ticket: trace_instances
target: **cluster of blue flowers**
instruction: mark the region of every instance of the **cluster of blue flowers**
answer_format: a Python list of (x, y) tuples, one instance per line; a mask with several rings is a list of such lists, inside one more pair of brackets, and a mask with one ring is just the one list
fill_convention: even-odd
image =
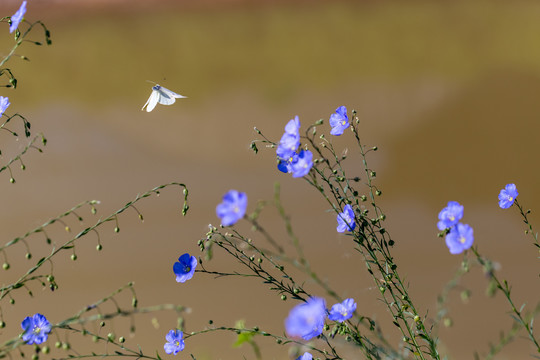
[[(311, 297), (306, 301), (292, 308), (285, 320), (285, 329), (288, 336), (301, 338), (307, 341), (322, 335), (326, 320), (342, 323), (351, 318), (358, 306), (352, 297), (335, 304), (328, 310), (324, 298)], [(300, 149), (300, 122), (297, 116), (286, 124), (284, 133), (278, 145), (276, 153), (279, 161), (278, 168), (281, 172), (292, 173), (292, 177), (302, 177), (308, 174), (313, 165), (313, 154), (307, 149)], [(463, 216), (464, 207), (456, 201), (451, 201), (439, 212), (437, 228), (446, 233), (446, 243), (451, 254), (458, 254), (470, 248), (474, 243), (473, 228), (460, 222)], [(232, 226), (245, 216), (247, 205), (247, 194), (236, 190), (230, 190), (223, 195), (222, 202), (216, 206), (216, 214), (223, 226)], [(28, 344), (40, 344), (46, 341), (52, 327), (43, 314), (36, 314), (24, 319), (21, 325), (23, 329), (22, 339)], [(197, 258), (185, 252), (172, 266), (177, 282), (183, 283), (193, 278), (197, 265)], [(341, 233), (354, 231), (356, 227), (355, 211), (350, 204), (346, 204), (337, 216), (337, 232)], [(331, 134), (338, 137), (350, 126), (346, 106), (341, 106), (330, 116)], [(176, 328), (167, 333), (164, 347), (165, 353), (176, 355), (184, 349), (184, 333)], [(499, 206), (504, 210), (513, 205), (518, 195), (516, 184), (509, 184), (499, 193)], [(11, 26), (18, 26), (26, 9), (26, 0), (12, 19)], [(0, 117), (10, 104), (8, 98), (0, 96)], [(312, 360), (314, 356), (306, 352), (295, 360)]]
[(278, 145), (276, 152), (279, 161), (278, 166), (279, 170), (285, 173), (292, 173), (292, 177), (302, 177), (308, 174), (313, 165), (313, 155), (311, 151), (303, 149), (299, 151), (300, 143), (300, 136), (299, 132), (300, 126), (300, 122), (297, 115), (295, 118), (290, 120), (285, 127), (285, 131)]
[[(298, 336), (308, 340), (321, 334), (323, 329), (326, 317), (333, 321), (343, 322), (351, 317), (356, 308), (356, 304), (353, 299), (347, 299), (341, 303), (333, 305), (329, 312), (326, 308), (324, 299), (315, 297), (309, 299), (306, 303), (296, 306), (291, 312), (285, 323), (287, 333), (292, 336)], [(292, 173), (292, 177), (302, 177), (308, 174), (313, 165), (313, 155), (311, 151), (303, 149), (299, 151), (300, 143), (300, 122), (297, 116), (286, 124), (284, 133), (280, 141), (276, 152), (279, 160), (278, 169), (286, 173)], [(222, 201), (216, 208), (216, 213), (223, 226), (231, 226), (244, 217), (247, 207), (247, 194), (236, 190), (231, 190), (224, 194)], [(182, 255), (174, 265), (173, 270), (177, 282), (184, 282), (192, 278), (197, 264), (197, 258), (187, 253)], [(345, 105), (340, 107), (330, 117), (330, 123), (332, 127), (331, 134), (337, 136), (342, 134), (344, 130), (350, 126)], [(354, 211), (348, 203), (337, 217), (338, 226), (337, 232), (353, 231), (356, 227)], [(164, 346), (166, 353), (175, 355), (184, 348), (183, 332), (177, 330), (171, 330), (166, 337), (167, 342)], [(306, 353), (297, 359), (304, 360), (312, 360), (312, 354)]]
[[(451, 254), (458, 254), (468, 249), (472, 246), (474, 241), (473, 230), (471, 226), (459, 222), (463, 216), (464, 207), (457, 202), (451, 200), (444, 209), (441, 210), (438, 216), (439, 220), (437, 226), (440, 231), (447, 231), (446, 238), (445, 240)], [(518, 192), (515, 184), (508, 184), (499, 192), (499, 207), (506, 209), (512, 206), (518, 194)]]
[(472, 246), (474, 239), (472, 227), (466, 224), (463, 224), (459, 222), (463, 216), (464, 207), (457, 202), (453, 201), (450, 201), (447, 206), (440, 211), (437, 226), (440, 231), (448, 231), (446, 235), (446, 244), (448, 247), (451, 254), (458, 254), (468, 249)]
[[(285, 131), (277, 147), (276, 152), (278, 160), (278, 169), (285, 173), (292, 173), (292, 177), (302, 177), (308, 174), (313, 165), (313, 153), (309, 150), (299, 148), (301, 144), (299, 131), (301, 124), (297, 115), (295, 118), (290, 120), (285, 127)], [(347, 114), (347, 110), (345, 106), (341, 106), (337, 108), (335, 113), (331, 115), (329, 121), (332, 128), (330, 133), (337, 136), (341, 135), (350, 125)]]

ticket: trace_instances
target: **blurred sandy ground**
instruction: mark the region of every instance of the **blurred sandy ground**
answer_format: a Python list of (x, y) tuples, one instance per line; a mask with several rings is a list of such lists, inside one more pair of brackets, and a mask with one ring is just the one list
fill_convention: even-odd
[[(186, 218), (180, 217), (181, 193), (173, 188), (136, 206), (146, 217), (142, 224), (131, 209), (119, 217), (121, 232), (115, 235), (112, 222), (99, 230), (104, 251), (95, 252), (96, 236), (88, 235), (75, 247), (79, 260), (71, 262), (69, 252), (57, 257), (53, 268), (61, 288), (52, 295), (33, 284), (34, 299), (19, 291), (15, 305), (1, 304), (7, 325), (1, 340), (18, 335), (21, 318), (39, 311), (56, 323), (129, 281), (135, 281), (141, 307), (166, 302), (182, 304), (193, 308), (186, 318), (186, 332), (203, 329), (211, 318), (216, 325), (233, 325), (239, 318), (279, 334), (293, 301), (281, 301), (256, 280), (213, 279), (199, 274), (183, 286), (175, 283), (171, 264), (184, 252), (198, 254), (197, 240), (205, 235), (208, 223), (218, 224), (214, 210), (223, 193), (232, 188), (248, 192), (252, 211), (258, 199), (271, 199), (274, 181), (281, 182), (283, 199), (312, 264), (345, 297), (355, 297), (361, 313), (381, 321), (397, 347), (399, 340), (362, 264), (346, 238), (335, 233), (335, 218), (304, 182), (277, 172), (271, 148), (254, 155), (248, 148), (256, 126), (277, 141), (287, 120), (298, 114), (304, 126), (330, 115), (340, 104), (359, 111), (366, 144), (381, 149), (370, 158), (370, 166), (376, 170), (389, 230), (396, 240), (395, 257), (422, 312), (435, 317), (437, 295), (461, 263), (462, 256), (451, 256), (436, 234), (436, 215), (450, 199), (465, 205), (465, 222), (473, 226), (479, 250), (501, 264), (500, 275), (511, 282), (516, 303), (531, 310), (539, 299), (537, 252), (523, 231), (516, 209), (503, 211), (497, 207), (497, 193), (507, 183), (516, 182), (525, 208), (540, 203), (537, 137), (539, 133), (540, 55), (538, 44), (540, 5), (534, 1), (502, 2), (474, 1), (442, 2), (329, 2), (143, 1), (29, 1), (27, 19), (42, 19), (52, 31), (53, 47), (24, 46), (16, 52), (32, 59), (28, 63), (15, 58), (9, 64), (20, 82), (17, 91), (2, 89), (0, 95), (11, 97), (10, 111), (23, 113), (32, 124), (32, 132), (44, 131), (49, 141), (44, 153), (25, 156), (26, 172), (13, 168), (16, 184), (10, 185), (8, 172), (0, 173), (4, 243), (84, 200), (101, 199), (97, 217), (108, 215), (143, 191), (176, 180), (189, 185), (191, 210)], [(485, 297), (486, 280), (477, 267), (451, 295), (450, 315), (455, 326), (440, 331), (441, 353), (452, 359), (471, 359), (474, 350), (486, 355), (489, 342), (496, 342), (500, 331), (508, 331), (513, 324), (502, 296)], [(231, 349), (235, 336), (223, 333), (190, 339), (180, 357), (203, 359), (255, 358), (249, 348)], [(162, 314), (157, 331), (146, 316), (136, 320), (137, 332), (130, 344), (140, 344), (149, 354), (162, 349), (166, 332), (176, 326), (176, 318)], [(35, 236), (29, 241), (34, 260), (25, 261), (23, 245), (6, 252), (13, 269), (1, 273), (1, 283), (10, 283), (47, 251), (43, 237)], [(151, 92), (149, 79), (188, 97), (169, 107), (159, 106), (150, 114), (139, 110)], [(523, 334), (496, 359), (526, 359), (534, 351)], [(267, 359), (286, 359), (288, 349), (260, 338)], [(0, 133), (4, 161), (26, 143)], [(284, 237), (283, 226), (271, 209), (264, 218), (266, 227)], [(69, 219), (74, 234), (97, 220), (86, 210), (84, 225)], [(61, 225), (48, 231), (58, 245), (68, 239)], [(234, 268), (228, 259), (217, 252), (214, 269)], [(1, 15), (13, 14), (19, 3), (5, 1), (0, 6)], [(81, 352), (93, 346), (90, 340), (71, 338)], [(0, 48), (7, 52), (12, 41), (5, 26)], [(460, 301), (459, 290), (470, 288), (473, 296), (466, 305)], [(336, 146), (354, 148), (348, 137), (332, 138)], [(128, 325), (120, 322), (113, 329), (118, 336), (128, 334)], [(351, 155), (351, 172), (360, 174), (358, 158)], [(538, 225), (540, 219), (533, 210), (532, 221)], [(42, 41), (38, 30), (31, 38)], [(324, 295), (313, 285), (314, 294)]]

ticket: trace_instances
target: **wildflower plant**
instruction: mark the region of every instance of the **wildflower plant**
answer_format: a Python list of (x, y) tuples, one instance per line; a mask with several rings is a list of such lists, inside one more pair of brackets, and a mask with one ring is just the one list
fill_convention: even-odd
[[(215, 209), (219, 225), (209, 225), (208, 231), (196, 242), (202, 253), (198, 256), (188, 253), (179, 245), (179, 259), (163, 265), (170, 271), (171, 265), (176, 282), (171, 278), (171, 286), (187, 286), (186, 281), (218, 281), (233, 277), (242, 279), (250, 286), (255, 280), (269, 288), (270, 293), (288, 304), (288, 312), (273, 314), (281, 320), (282, 330), (271, 332), (261, 326), (247, 327), (241, 319), (233, 325), (210, 322), (205, 328), (187, 328), (185, 319), (190, 309), (180, 304), (163, 304), (140, 306), (133, 281), (123, 285), (108, 294), (100, 294), (77, 312), (59, 319), (27, 309), (28, 315), (21, 320), (18, 336), (0, 342), (0, 359), (31, 352), (33, 360), (54, 353), (54, 358), (96, 358), (119, 357), (161, 360), (160, 352), (173, 356), (183, 353), (195, 360), (198, 355), (189, 347), (190, 339), (214, 332), (224, 332), (236, 335), (235, 347), (250, 344), (256, 359), (263, 359), (260, 343), (271, 338), (292, 359), (344, 359), (352, 353), (354, 359), (445, 359), (437, 331), (448, 315), (448, 294), (473, 265), (480, 266), (486, 274), (492, 294), (502, 292), (514, 323), (489, 350), (486, 359), (492, 359), (510, 342), (524, 334), (537, 359), (540, 347), (533, 325), (540, 310), (540, 304), (533, 308), (517, 305), (508, 281), (501, 279), (494, 262), (481, 253), (473, 238), (473, 226), (461, 223), (465, 206), (452, 200), (440, 211), (436, 225), (451, 255), (459, 256), (462, 265), (438, 298), (437, 311), (434, 315), (420, 307), (398, 266), (399, 258), (394, 252), (395, 241), (386, 226), (386, 215), (378, 202), (383, 193), (376, 184), (376, 171), (368, 165), (368, 156), (379, 149), (375, 146), (366, 146), (361, 139), (360, 121), (355, 111), (348, 113), (346, 106), (340, 106), (330, 116), (328, 125), (322, 119), (302, 129), (298, 115), (287, 122), (279, 141), (271, 140), (256, 128), (258, 138), (250, 144), (256, 154), (260, 144), (276, 150), (277, 171), (292, 174), (293, 181), (302, 182), (324, 201), (326, 207), (319, 209), (338, 225), (335, 230), (354, 252), (357, 261), (363, 264), (376, 291), (376, 298), (384, 307), (391, 324), (390, 330), (376, 317), (366, 314), (361, 302), (340, 293), (316, 271), (303, 251), (303, 243), (296, 233), (290, 216), (282, 204), (279, 185), (275, 184), (273, 200), (248, 203), (248, 194), (235, 190), (227, 191)], [(2, 283), (0, 290), (0, 329), (12, 326), (4, 321), (5, 308), (25, 292), (33, 298), (35, 287), (51, 291), (55, 297), (60, 285), (54, 266), (57, 257), (68, 254), (73, 261), (77, 260), (83, 238), (95, 242), (96, 250), (101, 251), (112, 232), (105, 232), (113, 225), (112, 234), (120, 232), (121, 218), (136, 214), (142, 222), (143, 216), (137, 205), (164, 192), (177, 196), (175, 189), (182, 188), (179, 214), (186, 215), (189, 209), (187, 186), (180, 182), (170, 182), (143, 192), (112, 213), (95, 218), (100, 202), (96, 200), (84, 201), (0, 246), (4, 270), (10, 270), (8, 255), (16, 245), (25, 246), (28, 261), (38, 252), (37, 260), (11, 282)], [(130, 335), (136, 332), (135, 324), (140, 315), (167, 312), (170, 324), (160, 339), (166, 339), (148, 350), (115, 333), (115, 322), (124, 317), (131, 319)], [(6, 88), (13, 90), (18, 84), (13, 72), (5, 66), (37, 24), (44, 30), (46, 43), (50, 44), (50, 33), (42, 22), (31, 22), (26, 19), (27, 4), (24, 0), (16, 13), (1, 19), (9, 25), (9, 33), (15, 33), (15, 45), (0, 63), (0, 77), (7, 78)], [(18, 161), (24, 171), (23, 157), (29, 149), (41, 150), (37, 143), (47, 144), (43, 135), (31, 138), (29, 121), (14, 110), (7, 96), (0, 96), (0, 115), (4, 122), (0, 128), (19, 138), (17, 127), (10, 120), (17, 120), (29, 142), (23, 150), (0, 167), (0, 171), (9, 170), (11, 183), (15, 182), (11, 168)], [(533, 237), (535, 249), (540, 249), (538, 237), (528, 217), (530, 210), (525, 210), (517, 200), (518, 192), (515, 184), (509, 184), (499, 193), (499, 206), (503, 209), (515, 207), (526, 225), (526, 233)], [(330, 135), (351, 137), (361, 158), (362, 167), (349, 170), (347, 153), (333, 143), (336, 137), (326, 138), (327, 131)], [(286, 230), (286, 236), (276, 236), (264, 226), (262, 214), (269, 207), (276, 209)], [(89, 353), (72, 349), (70, 338), (90, 339), (94, 347)], [(214, 256), (222, 256), (234, 263), (230, 268), (212, 263)], [(48, 247), (45, 253), (33, 243), (43, 239)], [(50, 235), (59, 224), (65, 232), (64, 236)], [(95, 220), (90, 226), (85, 222), (86, 214)], [(247, 235), (242, 229), (242, 222), (252, 230)], [(356, 276), (348, 271), (341, 276)], [(395, 333), (399, 334), (399, 342), (394, 341)]]

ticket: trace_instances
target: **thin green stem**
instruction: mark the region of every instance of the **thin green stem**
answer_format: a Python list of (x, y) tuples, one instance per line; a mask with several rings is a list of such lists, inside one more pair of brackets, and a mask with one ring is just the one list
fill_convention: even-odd
[[(520, 324), (524, 328), (527, 333), (529, 338), (536, 348), (540, 354), (540, 345), (535, 337), (534, 337), (532, 324), (525, 320), (523, 312), (523, 305), (519, 310), (515, 305), (513, 300), (511, 296), (511, 288), (506, 280), (501, 281), (494, 272), (490, 272), (490, 279), (495, 283), (497, 287), (504, 295), (511, 308), (512, 313), (516, 316), (513, 316), (514, 320)], [(483, 266), (487, 264), (488, 260), (481, 256), (476, 247), (471, 247), (472, 252), (476, 257), (479, 263)]]

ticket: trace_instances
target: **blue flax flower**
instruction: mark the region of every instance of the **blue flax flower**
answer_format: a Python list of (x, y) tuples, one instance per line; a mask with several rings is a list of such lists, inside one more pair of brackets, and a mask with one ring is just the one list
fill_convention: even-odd
[(353, 298), (349, 298), (340, 303), (336, 303), (338, 304), (333, 305), (329, 313), (329, 319), (335, 321), (342, 322), (351, 318), (353, 314), (357, 307), (356, 303)]
[(300, 136), (299, 132), (300, 126), (300, 122), (298, 116), (295, 116), (295, 118), (290, 120), (285, 127), (285, 131), (276, 150), (276, 154), (280, 160), (286, 160), (292, 157), (297, 150), (300, 144)]
[(197, 264), (197, 260), (194, 256), (190, 256), (190, 254), (186, 253), (179, 257), (178, 262), (175, 262), (173, 266), (173, 270), (176, 277), (176, 281), (183, 283), (193, 277)]
[(448, 247), (451, 254), (458, 254), (468, 249), (472, 246), (474, 239), (473, 232), (473, 228), (466, 224), (459, 223), (455, 226), (454, 226), (446, 236), (446, 244)]
[(276, 151), (276, 153), (279, 159), (284, 160), (288, 159), (294, 154), (295, 154), (300, 144), (300, 137), (293, 134), (285, 133), (282, 137)]
[(164, 344), (164, 349), (167, 354), (170, 354), (177, 355), (178, 352), (183, 350), (185, 346), (183, 336), (183, 332), (179, 330), (170, 330), (166, 336), (167, 343)]
[(222, 226), (230, 226), (234, 224), (243, 217), (246, 211), (247, 205), (247, 196), (245, 193), (239, 192), (235, 190), (231, 190), (223, 196), (223, 201), (216, 208), (216, 214), (221, 220)]
[(292, 175), (294, 177), (302, 177), (308, 174), (310, 170), (313, 165), (313, 155), (311, 151), (307, 150), (302, 150), (298, 155), (297, 161), (290, 164)]
[(10, 103), (8, 97), (6, 97), (0, 96), (0, 116), (2, 116), (6, 109), (9, 107)]
[(286, 125), (285, 128), (285, 133), (294, 134), (299, 136), (299, 130), (301, 125), (298, 116), (295, 116), (295, 118), (290, 120)]
[(457, 202), (453, 201), (449, 201), (447, 206), (441, 210), (438, 216), (439, 220), (437, 224), (438, 230), (442, 231), (448, 228), (451, 228), (459, 222), (463, 216), (464, 207)]
[(338, 136), (343, 134), (344, 130), (350, 126), (349, 120), (347, 114), (347, 110), (345, 106), (341, 106), (337, 108), (335, 113), (331, 114), (329, 122), (332, 127), (330, 134)]
[(31, 317), (27, 317), (22, 321), (21, 326), (24, 331), (22, 335), (23, 341), (27, 344), (40, 344), (46, 341), (51, 330), (51, 326), (48, 320), (41, 314), (37, 313)]
[(278, 164), (278, 170), (285, 173), (291, 173), (292, 171), (292, 164), (297, 162), (298, 160), (298, 155), (295, 151), (289, 158), (285, 159), (280, 159), (280, 160)]
[(313, 357), (310, 353), (306, 352), (305, 353), (296, 359), (297, 360), (312, 360), (313, 358)]
[(516, 198), (519, 194), (518, 192), (515, 184), (507, 184), (504, 189), (501, 190), (498, 197), (499, 199), (499, 204), (500, 208), (505, 209), (506, 209), (512, 206)]
[(352, 231), (354, 230), (356, 225), (355, 220), (355, 215), (353, 210), (350, 204), (346, 204), (344, 208), (344, 211), (337, 216), (337, 220), (338, 224), (337, 229), (338, 232), (342, 233), (346, 231)]
[(326, 315), (325, 300), (317, 297), (312, 297), (305, 302), (294, 307), (290, 312), (285, 321), (285, 326), (288, 336), (301, 337), (305, 340), (309, 340), (321, 334), (323, 330)]
[(23, 1), (20, 7), (16, 13), (12, 16), (11, 15), (10, 23), (11, 21), (10, 28), (10, 33), (11, 33), (17, 29), (19, 25), (22, 20), (24, 15), (26, 12), (26, 8), (27, 0)]

